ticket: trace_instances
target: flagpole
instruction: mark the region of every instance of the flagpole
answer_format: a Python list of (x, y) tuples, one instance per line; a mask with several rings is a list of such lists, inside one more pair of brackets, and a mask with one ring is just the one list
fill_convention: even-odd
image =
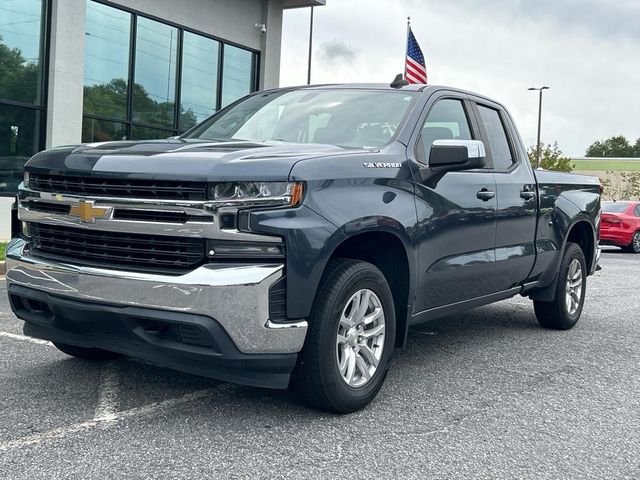
[(404, 71), (404, 79), (406, 79), (407, 69), (407, 63), (406, 58), (408, 54), (408, 45), (410, 30), (410, 16), (408, 16), (407, 19), (407, 29), (405, 47), (405, 51), (404, 66), (405, 64)]
[(313, 35), (314, 19), (314, 8), (315, 7), (311, 6), (310, 21), (309, 33), (308, 52), (308, 57), (307, 80), (307, 84), (310, 85), (311, 83), (311, 78), (312, 56)]

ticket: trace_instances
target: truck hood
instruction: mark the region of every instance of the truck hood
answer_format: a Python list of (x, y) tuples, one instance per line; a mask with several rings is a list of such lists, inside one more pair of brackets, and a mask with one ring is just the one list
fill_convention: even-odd
[(53, 174), (93, 176), (109, 176), (197, 181), (262, 180), (286, 181), (294, 165), (302, 160), (320, 157), (359, 153), (372, 153), (358, 149), (348, 149), (329, 145), (311, 144), (295, 144), (275, 142), (216, 142), (196, 140), (168, 139), (148, 141), (124, 141), (66, 146), (43, 151), (31, 158), (25, 167), (24, 171)]

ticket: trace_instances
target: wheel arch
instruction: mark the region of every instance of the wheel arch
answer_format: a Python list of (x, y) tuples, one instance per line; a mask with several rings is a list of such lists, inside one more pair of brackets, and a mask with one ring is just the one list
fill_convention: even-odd
[(586, 260), (588, 272), (592, 273), (595, 268), (595, 263), (597, 243), (595, 230), (591, 222), (585, 217), (578, 217), (571, 225), (565, 238), (562, 251), (565, 252), (567, 243), (576, 243), (582, 250)]
[(399, 234), (397, 230), (383, 229), (364, 229), (350, 233), (337, 243), (328, 257), (327, 262), (336, 258), (347, 258), (360, 260), (368, 262), (380, 269), (389, 283), (393, 295), (396, 318), (396, 347), (404, 347), (409, 323), (409, 317), (413, 303), (415, 283), (412, 256), (412, 248), (405, 230), (401, 230), (405, 235)]
[(543, 288), (534, 290), (527, 294), (533, 300), (537, 300), (545, 302), (549, 302), (553, 300), (555, 296), (555, 291), (558, 279), (557, 272), (567, 247), (568, 243), (576, 243), (581, 249), (585, 257), (589, 274), (593, 273), (596, 267), (597, 238), (595, 229), (589, 217), (585, 214), (579, 214), (574, 217), (573, 221), (569, 224), (556, 260), (551, 265), (549, 270), (554, 272), (553, 279), (549, 285)]

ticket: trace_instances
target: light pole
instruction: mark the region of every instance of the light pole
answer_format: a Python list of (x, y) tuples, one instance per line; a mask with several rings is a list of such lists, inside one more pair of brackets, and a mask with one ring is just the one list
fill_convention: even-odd
[(534, 87), (528, 88), (529, 91), (539, 91), (539, 99), (538, 122), (537, 138), (536, 153), (536, 168), (540, 168), (541, 138), (541, 129), (542, 107), (542, 103), (543, 91), (551, 88), (547, 86), (539, 87), (538, 88)]

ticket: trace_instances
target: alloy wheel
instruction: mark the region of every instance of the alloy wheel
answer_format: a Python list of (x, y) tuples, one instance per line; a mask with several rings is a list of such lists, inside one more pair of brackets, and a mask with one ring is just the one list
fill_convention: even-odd
[(370, 289), (361, 289), (352, 295), (343, 309), (337, 331), (336, 342), (336, 357), (338, 369), (342, 379), (351, 387), (361, 387), (367, 384), (375, 374), (382, 356), (385, 342), (385, 316), (382, 304), (378, 296)]
[(571, 316), (575, 315), (579, 308), (582, 296), (583, 283), (582, 268), (580, 261), (574, 258), (569, 266), (566, 283), (566, 303), (567, 311)]

